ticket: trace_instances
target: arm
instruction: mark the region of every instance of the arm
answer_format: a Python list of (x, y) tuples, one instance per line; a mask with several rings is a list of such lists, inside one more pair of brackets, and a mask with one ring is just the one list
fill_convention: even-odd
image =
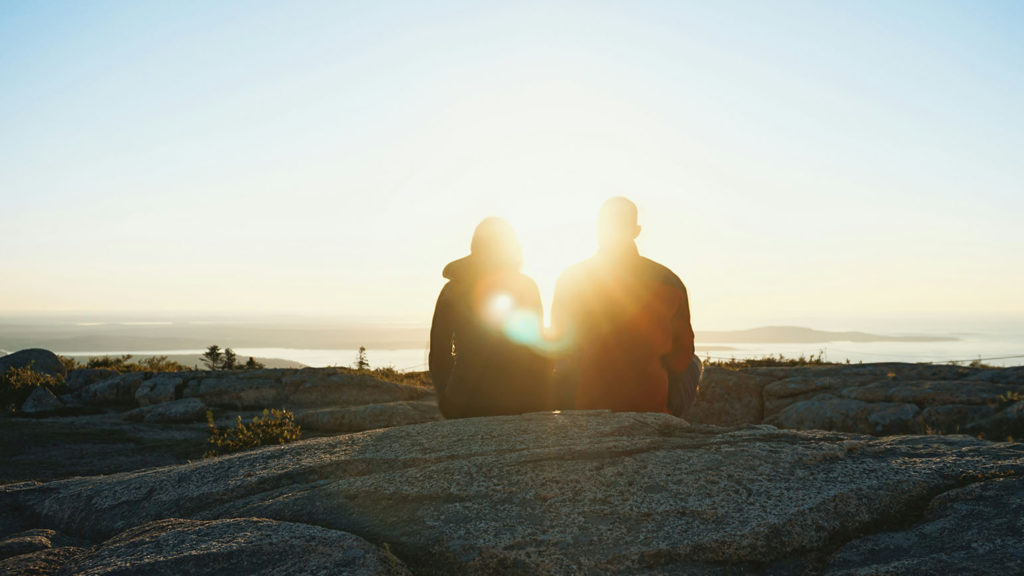
[(686, 370), (692, 360), (695, 351), (694, 340), (694, 333), (692, 328), (687, 290), (680, 282), (680, 301), (679, 306), (672, 319), (672, 349), (665, 363), (667, 369), (672, 373), (680, 372)]
[(429, 355), (429, 368), (434, 387), (438, 394), (442, 396), (450, 379), (452, 368), (452, 342), (454, 327), (453, 309), (450, 302), (451, 296), (450, 282), (442, 289), (436, 304), (431, 327)]
[(554, 340), (552, 344), (556, 361), (553, 378), (556, 409), (571, 409), (575, 407), (576, 392), (579, 378), (575, 339), (577, 330), (573, 305), (574, 297), (570, 282), (563, 273), (556, 283), (551, 311), (551, 327)]

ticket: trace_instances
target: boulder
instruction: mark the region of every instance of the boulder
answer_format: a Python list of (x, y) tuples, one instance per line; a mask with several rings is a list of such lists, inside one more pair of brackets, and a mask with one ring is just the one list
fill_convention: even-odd
[(880, 435), (911, 433), (916, 429), (916, 417), (920, 410), (916, 405), (903, 403), (870, 403), (857, 400), (827, 396), (821, 396), (814, 399), (791, 404), (780, 412), (766, 419), (766, 423), (785, 428), (835, 430)]
[[(964, 505), (941, 507), (942, 495), (994, 479), (1024, 474), (1024, 453), (1018, 445), (992, 443), (961, 435), (878, 437), (815, 431), (780, 430), (766, 425), (733, 429), (694, 425), (665, 414), (614, 413), (595, 411), (461, 419), (312, 439), (170, 467), (45, 483), (0, 486), (0, 516), (27, 528), (44, 527), (101, 542), (137, 526), (172, 518), (212, 521), (236, 518), (266, 518), (355, 534), (371, 542), (382, 542), (416, 574), (620, 574), (757, 573), (798, 574), (818, 571), (833, 551), (873, 536), (884, 539), (886, 526), (914, 527), (926, 521), (929, 504), (947, 512), (956, 533), (938, 532), (933, 547), (985, 538), (987, 517), (966, 512), (976, 498), (997, 503), (1006, 493), (963, 493), (955, 498)], [(909, 550), (903, 572), (957, 572), (987, 552), (962, 545), (955, 557), (924, 560)], [(185, 534), (179, 544), (168, 541), (165, 554), (176, 557), (203, 547)], [(133, 557), (141, 545), (131, 538), (110, 557), (110, 565)], [(1023, 547), (1005, 546), (1001, 558), (1011, 566), (1024, 560)], [(170, 525), (187, 533), (205, 524)]]
[(989, 418), (977, 423), (974, 427), (984, 433), (987, 438), (1001, 440), (1024, 439), (1024, 400), (1020, 400), (1001, 409)]
[(191, 396), (200, 398), (207, 405), (217, 407), (239, 409), (256, 409), (274, 407), (280, 407), (290, 396), (294, 386), (283, 385), (280, 379), (282, 370), (260, 370), (258, 371), (228, 372), (213, 372), (202, 376), (189, 383), (182, 392), (185, 397)]
[(72, 392), (76, 392), (94, 383), (119, 376), (121, 374), (117, 370), (99, 368), (95, 369), (79, 368), (81, 369), (72, 370), (69, 374), (66, 381), (68, 390)]
[(324, 409), (304, 412), (297, 415), (296, 420), (302, 429), (315, 431), (348, 433), (380, 428), (416, 424), (443, 419), (435, 402), (411, 401)]
[(104, 406), (117, 405), (127, 405), (131, 406), (136, 404), (135, 395), (144, 380), (150, 377), (152, 373), (136, 372), (123, 374), (91, 384), (81, 389), (79, 394), (83, 402), (90, 405)]
[(22, 405), (20, 411), (25, 414), (43, 414), (58, 411), (65, 406), (50, 390), (43, 386), (37, 386), (31, 393)]
[(918, 417), (919, 424), (917, 432), (938, 433), (985, 433), (984, 426), (978, 424), (985, 421), (994, 414), (996, 408), (986, 405), (947, 404), (949, 405), (930, 406), (921, 411)]
[(11, 368), (20, 368), (29, 367), (36, 372), (62, 378), (67, 374), (65, 367), (57, 355), (48, 350), (35, 348), (20, 351), (0, 357), (0, 376)]
[(135, 400), (139, 406), (148, 406), (165, 402), (169, 402), (181, 397), (185, 384), (185, 379), (174, 373), (162, 373), (145, 380), (140, 384), (135, 393)]
[(309, 525), (253, 518), (235, 518), (207, 522), (181, 519), (166, 519), (136, 527), (105, 542), (92, 551), (66, 564), (61, 573), (85, 576), (157, 576), (177, 574), (220, 576), (225, 574), (314, 576), (339, 574), (353, 576), (410, 575), (400, 561), (362, 539), (347, 533)]
[(185, 398), (178, 400), (141, 407), (123, 414), (122, 419), (127, 421), (166, 424), (171, 423), (184, 423), (200, 421), (204, 420), (208, 408), (199, 398)]
[(767, 377), (715, 367), (708, 367), (704, 371), (696, 401), (684, 416), (688, 420), (693, 422), (731, 426), (762, 423), (763, 415), (763, 388), (773, 380)]

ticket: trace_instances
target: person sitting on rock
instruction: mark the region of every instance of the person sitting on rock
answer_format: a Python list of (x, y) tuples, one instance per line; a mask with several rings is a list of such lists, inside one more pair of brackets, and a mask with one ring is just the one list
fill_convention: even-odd
[(555, 377), (559, 408), (606, 409), (621, 411), (666, 412), (680, 416), (694, 401), (702, 372), (702, 364), (694, 354), (694, 335), (691, 325), (687, 290), (679, 277), (666, 267), (639, 255), (635, 241), (641, 229), (637, 222), (637, 207), (625, 197), (615, 197), (604, 203), (599, 213), (597, 253), (589, 259), (566, 268), (557, 281), (552, 306), (552, 327), (555, 337), (565, 343), (569, 352), (558, 364)]
[(521, 273), (522, 252), (514, 230), (505, 220), (492, 217), (483, 220), (476, 228), (472, 238), (470, 255), (452, 262), (444, 268), (443, 276), (449, 280), (438, 297), (431, 327), (429, 367), (441, 412), (447, 418), (455, 418), (531, 412), (552, 409), (549, 389), (551, 362), (535, 351), (541, 344), (542, 306), (539, 290), (533, 280)]

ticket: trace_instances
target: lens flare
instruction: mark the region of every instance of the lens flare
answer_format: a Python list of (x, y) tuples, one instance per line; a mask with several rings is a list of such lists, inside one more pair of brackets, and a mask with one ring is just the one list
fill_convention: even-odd
[(515, 303), (513, 299), (509, 294), (503, 293), (497, 293), (489, 298), (485, 308), (487, 317), (492, 321), (498, 323), (503, 324), (508, 316), (515, 309)]
[(542, 342), (542, 333), (540, 319), (537, 315), (527, 310), (517, 309), (512, 311), (505, 318), (503, 322), (503, 330), (507, 338), (519, 344), (535, 347), (540, 346)]

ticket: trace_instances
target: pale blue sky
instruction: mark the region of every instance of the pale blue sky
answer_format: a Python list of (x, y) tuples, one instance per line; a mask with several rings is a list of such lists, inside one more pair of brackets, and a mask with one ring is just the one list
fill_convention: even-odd
[(703, 2), (175, 2), (0, 2), (0, 312), (43, 310), (140, 310), (392, 315), (428, 321), (445, 263), (466, 253), (474, 224), (487, 215), (505, 216), (519, 229), (527, 261), (547, 300), (559, 269), (592, 252), (595, 210), (608, 195), (628, 195), (641, 207), (641, 250), (675, 269), (690, 289), (695, 326), (711, 329), (793, 321), (822, 328), (842, 328), (849, 318), (1023, 315), (1024, 117), (1024, 2)]

